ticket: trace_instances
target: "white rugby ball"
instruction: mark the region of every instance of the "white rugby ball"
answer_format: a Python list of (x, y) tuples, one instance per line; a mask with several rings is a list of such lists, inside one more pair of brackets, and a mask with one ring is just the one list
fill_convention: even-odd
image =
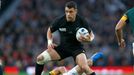
[(85, 37), (88, 35), (89, 35), (89, 33), (87, 29), (85, 28), (79, 28), (76, 33), (76, 38), (79, 42), (80, 40), (79, 39), (81, 35)]

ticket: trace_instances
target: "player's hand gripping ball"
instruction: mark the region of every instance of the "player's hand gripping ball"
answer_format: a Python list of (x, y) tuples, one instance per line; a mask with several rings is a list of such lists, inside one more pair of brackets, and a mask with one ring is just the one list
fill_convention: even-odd
[(89, 33), (87, 29), (85, 28), (79, 28), (76, 33), (76, 39), (80, 42), (82, 41), (79, 39), (81, 36), (86, 37), (88, 34), (89, 36)]

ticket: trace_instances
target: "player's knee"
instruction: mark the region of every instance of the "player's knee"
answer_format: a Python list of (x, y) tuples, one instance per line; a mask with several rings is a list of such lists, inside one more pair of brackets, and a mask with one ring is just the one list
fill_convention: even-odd
[(47, 51), (44, 51), (44, 52), (40, 54), (37, 58), (37, 63), (39, 64), (43, 64), (51, 60), (51, 57)]
[(35, 61), (39, 62), (43, 60), (45, 58), (41, 55), (39, 55), (38, 57), (37, 55), (37, 60)]
[(93, 64), (92, 60), (89, 59), (87, 62), (88, 64), (88, 66), (92, 66)]
[(82, 65), (81, 68), (82, 71), (87, 71), (89, 68), (89, 66), (87, 65)]
[(44, 63), (43, 59), (44, 61), (44, 57), (42, 55), (38, 55), (40, 56), (37, 56), (36, 63), (37, 61), (37, 64), (43, 65)]

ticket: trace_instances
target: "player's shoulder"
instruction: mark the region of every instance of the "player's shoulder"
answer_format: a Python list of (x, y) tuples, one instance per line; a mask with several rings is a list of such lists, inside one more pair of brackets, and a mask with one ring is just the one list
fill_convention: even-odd
[(61, 15), (61, 16), (56, 17), (51, 24), (54, 25), (52, 24), (57, 25), (65, 21), (65, 15)]
[(77, 19), (81, 20), (85, 20), (84, 17), (78, 14), (76, 16)]
[(87, 29), (89, 30), (87, 31), (91, 31), (91, 24), (89, 23), (88, 22), (83, 16), (77, 15), (77, 16), (79, 19), (81, 26)]
[(134, 7), (130, 9), (129, 8), (128, 13), (130, 11), (134, 11)]
[(126, 14), (133, 13), (134, 13), (134, 7), (132, 8), (128, 10), (127, 10)]
[(76, 16), (78, 17), (76, 17), (78, 21), (80, 21), (82, 23), (87, 23), (86, 19), (82, 16), (78, 15)]
[(65, 15), (60, 15), (62, 16), (56, 17), (55, 21), (61, 21), (65, 20)]

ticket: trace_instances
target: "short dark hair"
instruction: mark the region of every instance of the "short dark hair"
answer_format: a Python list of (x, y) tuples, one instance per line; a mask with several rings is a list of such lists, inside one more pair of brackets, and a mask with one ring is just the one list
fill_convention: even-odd
[(65, 6), (66, 7), (70, 8), (74, 8), (77, 9), (77, 5), (76, 2), (72, 1), (68, 2), (67, 2)]

